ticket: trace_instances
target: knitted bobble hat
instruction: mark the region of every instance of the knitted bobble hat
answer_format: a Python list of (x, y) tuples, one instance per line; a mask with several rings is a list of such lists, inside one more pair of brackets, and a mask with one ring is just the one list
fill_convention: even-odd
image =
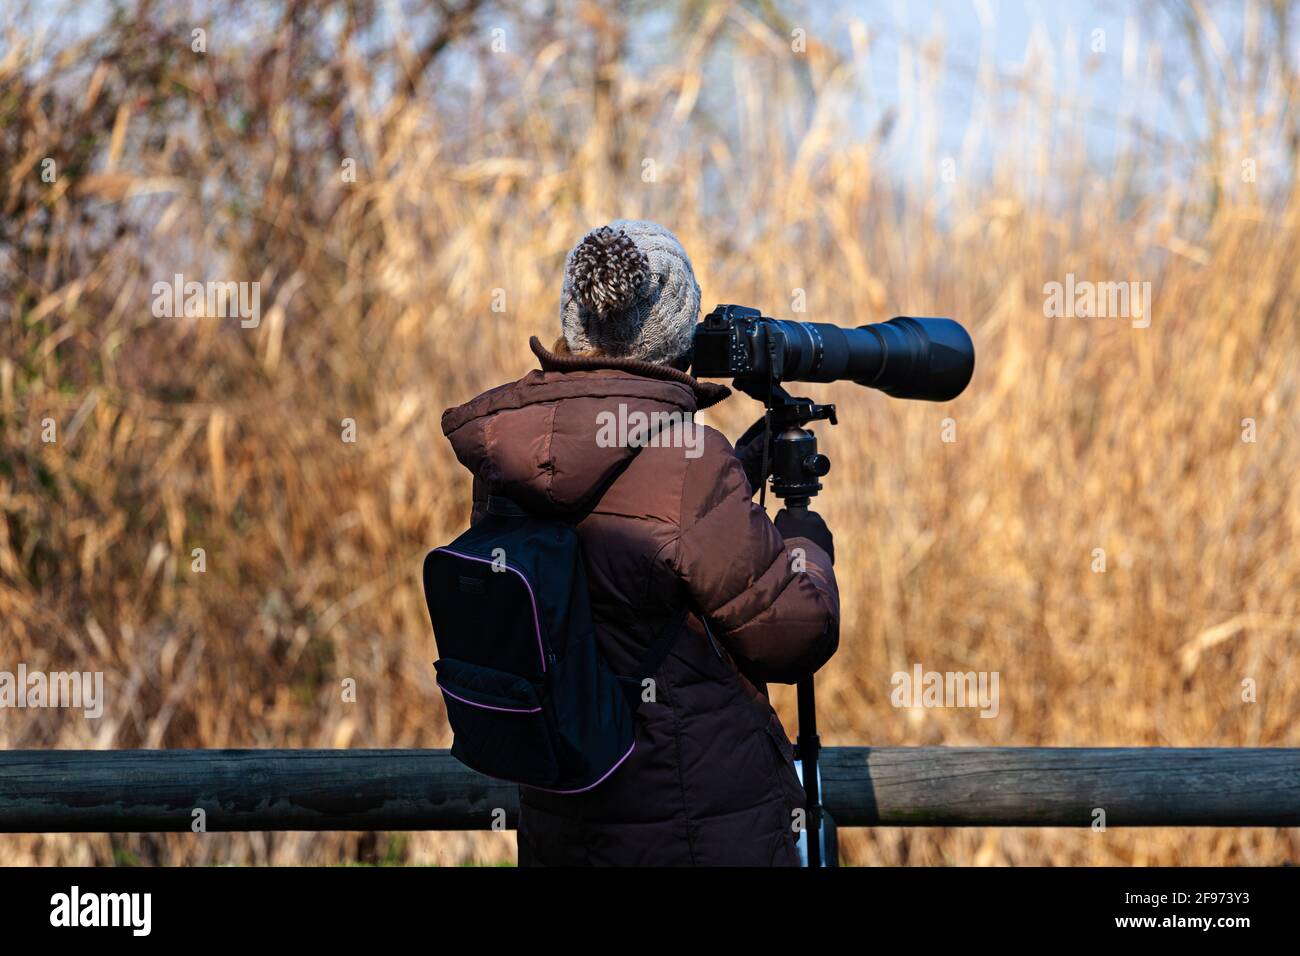
[(571, 352), (578, 354), (596, 351), (608, 356), (633, 358), (660, 364), (670, 364), (690, 351), (700, 305), (700, 292), (688, 256), (674, 235), (662, 226), (648, 221), (618, 220), (590, 232), (567, 254), (560, 311), (563, 334)]

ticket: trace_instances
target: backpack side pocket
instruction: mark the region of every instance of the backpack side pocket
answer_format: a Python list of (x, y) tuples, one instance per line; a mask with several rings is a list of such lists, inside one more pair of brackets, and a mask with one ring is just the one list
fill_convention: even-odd
[(523, 780), (553, 780), (559, 771), (538, 687), (522, 676), (446, 657), (435, 662), (438, 685), (443, 692), (448, 718), (454, 734), (452, 753), (458, 760), (486, 775), (515, 782)]

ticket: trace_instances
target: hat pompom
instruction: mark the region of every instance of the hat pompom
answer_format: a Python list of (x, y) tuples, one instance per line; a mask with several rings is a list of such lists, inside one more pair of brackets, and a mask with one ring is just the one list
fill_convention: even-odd
[(646, 255), (624, 231), (604, 226), (589, 233), (574, 250), (569, 269), (573, 297), (587, 310), (602, 315), (622, 311), (634, 303), (643, 284), (650, 275), (650, 264)]

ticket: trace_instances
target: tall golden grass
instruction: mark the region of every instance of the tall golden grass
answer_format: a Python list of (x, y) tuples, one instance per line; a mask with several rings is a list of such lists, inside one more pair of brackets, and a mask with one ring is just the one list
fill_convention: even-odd
[[(1090, 109), (1051, 78), (1060, 56), (1034, 46), (1019, 77), (968, 64), (936, 38), (911, 39), (848, 17), (796, 54), (789, 19), (744, 5), (682, 6), (671, 45), (637, 50), (630, 24), (593, 3), (566, 4), (564, 21), (538, 22), (464, 1), (461, 15), (420, 12), (386, 30), (367, 3), (241, 3), (188, 18), (144, 1), (88, 35), (42, 37), (13, 12), (0, 47), (0, 669), (105, 670), (108, 710), (99, 722), (61, 711), (0, 711), (0, 745), (8, 747), (446, 747), (450, 738), (429, 666), (434, 650), (416, 572), (423, 553), (464, 526), (470, 485), (437, 427), (440, 410), (533, 368), (527, 335), (554, 336), (563, 253), (586, 229), (615, 217), (649, 217), (673, 227), (691, 254), (707, 302), (744, 301), (785, 316), (802, 289), (810, 319), (859, 324), (901, 314), (950, 314), (972, 330), (980, 358), (968, 393), (949, 406), (899, 403), (848, 385), (809, 389), (839, 405), (840, 426), (818, 432), (835, 465), (817, 505), (835, 531), (844, 611), (842, 650), (818, 678), (826, 744), (1298, 746), (1300, 679), (1290, 661), (1300, 632), (1299, 252), (1294, 153), (1299, 83), (1277, 28), (1297, 21), (1289, 4), (1250, 7), (1246, 49), (1225, 56), (1210, 12), (1190, 3), (1165, 42), (1192, 44), (1200, 70), (1174, 97), (1202, 112), (1191, 140), (1172, 140), (1130, 117), (1131, 148), (1099, 167), (1080, 160)], [(1275, 864), (1298, 856), (1295, 830), (878, 830), (842, 833), (847, 863)], [(514, 859), (509, 834), (24, 835), (0, 838), (2, 863), (492, 862)], [(962, 154), (948, 183), (934, 142), (923, 184), (903, 186), (889, 148), (900, 127), (856, 128), (840, 107), (865, 95), (872, 58), (886, 41), (908, 53), (897, 123), (925, 138), (940, 125), (939, 87), (967, 81), (1002, 108), (970, 119), (992, 156), (987, 173)], [(891, 675), (919, 661), (926, 669), (999, 672), (1001, 714), (891, 707)], [(262, 321), (153, 318), (151, 287), (173, 277), (261, 282)], [(1043, 285), (1071, 274), (1090, 281), (1152, 281), (1151, 323), (1045, 317)], [(710, 419), (733, 437), (757, 411), (738, 397)], [(792, 689), (775, 688), (774, 701), (793, 731)], [(207, 53), (191, 50), (193, 25), (206, 28)], [(1258, 178), (1243, 182), (1241, 160), (1255, 157)], [(42, 181), (43, 159), (56, 159), (57, 180)], [(1159, 68), (1151, 40), (1141, 69)]]

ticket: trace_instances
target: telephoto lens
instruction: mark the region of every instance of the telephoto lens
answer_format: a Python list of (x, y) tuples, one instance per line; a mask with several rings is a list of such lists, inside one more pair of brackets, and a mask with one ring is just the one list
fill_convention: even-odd
[(886, 322), (849, 329), (822, 323), (777, 321), (785, 340), (784, 380), (826, 382), (849, 379), (860, 385), (877, 389), (895, 398), (943, 402), (957, 397), (970, 381), (974, 366), (974, 346), (963, 326), (947, 318), (897, 317)]
[(943, 402), (957, 397), (971, 380), (975, 358), (973, 342), (963, 326), (947, 318), (897, 317), (886, 322), (847, 329), (832, 324), (772, 319), (747, 306), (719, 305), (698, 325), (695, 333), (693, 371), (697, 377), (729, 377), (761, 387), (768, 382), (827, 382), (850, 380), (898, 398)]

